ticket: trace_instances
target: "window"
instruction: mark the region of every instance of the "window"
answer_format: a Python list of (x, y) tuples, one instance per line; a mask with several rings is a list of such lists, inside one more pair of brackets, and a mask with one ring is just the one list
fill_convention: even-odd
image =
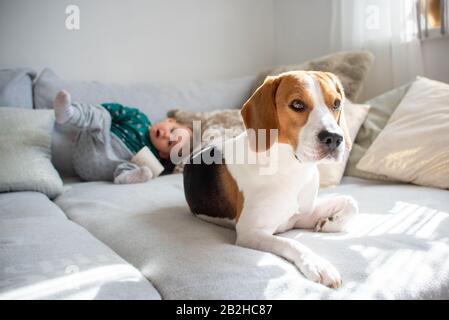
[(421, 39), (429, 38), (433, 38), (448, 35), (448, 24), (447, 26), (448, 18), (448, 0), (418, 0), (417, 3), (418, 21), (419, 35)]

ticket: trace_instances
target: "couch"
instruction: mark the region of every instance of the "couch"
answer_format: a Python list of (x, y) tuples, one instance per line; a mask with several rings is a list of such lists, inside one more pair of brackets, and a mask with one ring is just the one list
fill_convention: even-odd
[[(54, 164), (63, 178), (64, 189), (61, 195), (51, 200), (41, 193), (28, 191), (0, 193), (0, 299), (378, 299), (449, 299), (449, 191), (433, 188), (345, 176), (339, 186), (320, 190), (320, 194), (339, 193), (351, 195), (359, 202), (360, 212), (346, 233), (316, 233), (306, 230), (293, 230), (282, 235), (302, 242), (334, 264), (343, 276), (343, 286), (338, 291), (307, 280), (291, 263), (271, 254), (235, 246), (235, 232), (197, 219), (189, 211), (183, 192), (182, 174), (167, 174), (143, 184), (117, 185), (107, 182), (84, 182), (75, 176), (70, 167), (70, 141), (65, 133), (55, 128), (53, 140)], [(202, 111), (240, 107), (249, 96), (256, 77), (251, 76), (231, 80), (174, 85), (148, 84), (129, 87), (65, 81), (48, 69), (43, 71), (33, 85), (33, 108), (50, 108), (55, 93), (62, 88), (69, 90), (74, 100), (82, 99), (88, 102), (120, 101), (125, 104), (138, 106), (159, 121), (170, 108), (181, 106), (192, 111)]]

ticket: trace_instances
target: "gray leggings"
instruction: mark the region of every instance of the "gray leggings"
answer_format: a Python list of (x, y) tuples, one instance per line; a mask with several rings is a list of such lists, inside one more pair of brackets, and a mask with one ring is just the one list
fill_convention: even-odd
[(89, 181), (112, 181), (124, 171), (133, 170), (140, 167), (128, 161), (135, 155), (127, 148), (123, 142), (110, 132), (111, 124), (111, 117), (108, 111), (100, 105), (77, 103), (72, 104), (74, 112), (72, 117), (63, 125), (70, 125), (80, 129), (74, 143), (73, 163), (76, 173), (83, 179)]

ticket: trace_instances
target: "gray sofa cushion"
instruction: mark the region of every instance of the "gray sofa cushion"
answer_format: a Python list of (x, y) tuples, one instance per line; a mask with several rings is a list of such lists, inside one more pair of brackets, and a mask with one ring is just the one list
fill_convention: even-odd
[(386, 299), (449, 298), (449, 210), (448, 191), (409, 185), (391, 184), (345, 177), (338, 187), (323, 192), (351, 194), (359, 201), (361, 212), (347, 233), (329, 234), (295, 230), (282, 235), (302, 242), (334, 264), (343, 276), (343, 287), (335, 291), (305, 279), (291, 263), (271, 254), (235, 246), (235, 232), (200, 220), (190, 213), (185, 200), (182, 185), (182, 175), (176, 174), (157, 178), (148, 183), (120, 186), (105, 182), (74, 183), (69, 190), (56, 199), (57, 203), (71, 219), (83, 226), (140, 270), (158, 289), (163, 299), (335, 299), (339, 298), (350, 299)]
[(33, 98), (32, 83), (36, 73), (32, 69), (26, 68), (17, 68), (15, 69), (4, 69), (0, 70), (0, 106), (6, 106), (26, 108), (33, 109)]
[(155, 83), (128, 85), (108, 84), (97, 82), (84, 82), (65, 80), (57, 76), (52, 70), (47, 68), (43, 70), (36, 81), (34, 88), (35, 108), (39, 109), (52, 108), (52, 101), (59, 90), (64, 89), (71, 93), (73, 101), (77, 101), (89, 103), (116, 102), (139, 108), (147, 115), (152, 122), (165, 118), (168, 110), (178, 107), (194, 111), (209, 111), (227, 108), (240, 108), (249, 96), (256, 77), (252, 76), (220, 81), (198, 81), (180, 85), (159, 84)]
[[(52, 101), (59, 90), (64, 89), (71, 93), (73, 101), (79, 101), (89, 103), (116, 102), (139, 108), (146, 113), (152, 122), (158, 121), (166, 117), (167, 111), (174, 108), (181, 108), (193, 111), (208, 111), (227, 108), (240, 108), (249, 96), (256, 77), (252, 76), (220, 81), (202, 81), (194, 82), (182, 85), (146, 84), (124, 86), (126, 85), (107, 84), (96, 82), (80, 82), (64, 80), (59, 77), (50, 69), (45, 69), (36, 80), (34, 87), (35, 108), (40, 109), (52, 108)], [(63, 129), (57, 125), (53, 141), (53, 163), (63, 176), (75, 176), (71, 162), (72, 144), (75, 134), (74, 130)]]
[(42, 194), (34, 192), (0, 193), (0, 300), (7, 299), (160, 299), (158, 292), (137, 270), (122, 259), (113, 251), (95, 238), (80, 226), (68, 220), (62, 211), (52, 202)]
[(52, 111), (46, 110), (31, 110), (19, 108), (0, 108), (0, 192), (17, 191), (35, 191), (45, 193), (48, 197), (53, 198), (62, 192), (63, 185), (60, 177), (51, 162), (51, 142), (54, 123), (54, 115)]
[(390, 179), (385, 176), (363, 171), (356, 168), (357, 164), (386, 125), (389, 119), (400, 103), (411, 85), (410, 83), (394, 89), (371, 99), (365, 102), (371, 106), (366, 119), (359, 131), (353, 144), (345, 171), (345, 175), (368, 179), (387, 180), (393, 180), (395, 179)]

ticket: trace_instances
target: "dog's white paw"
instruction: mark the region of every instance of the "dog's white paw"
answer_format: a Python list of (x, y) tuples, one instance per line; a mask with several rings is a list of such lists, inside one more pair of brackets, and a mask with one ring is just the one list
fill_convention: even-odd
[(341, 196), (336, 199), (336, 201), (340, 201), (341, 203), (338, 207), (342, 208), (336, 212), (328, 217), (324, 217), (318, 220), (313, 231), (318, 232), (339, 232), (344, 231), (348, 223), (353, 216), (359, 211), (357, 202), (352, 197), (346, 196)]
[(341, 287), (342, 283), (342, 279), (338, 271), (331, 263), (317, 255), (313, 253), (309, 253), (304, 255), (302, 261), (296, 264), (297, 266), (307, 279), (324, 285), (331, 288), (335, 289)]

